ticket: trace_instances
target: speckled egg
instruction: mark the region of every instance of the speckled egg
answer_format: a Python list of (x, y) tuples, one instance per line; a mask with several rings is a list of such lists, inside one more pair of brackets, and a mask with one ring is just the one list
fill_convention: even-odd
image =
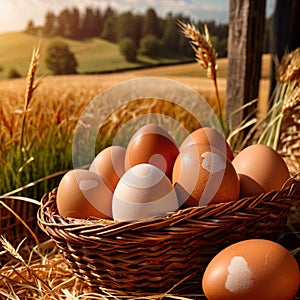
[(290, 300), (294, 299), (299, 287), (300, 278), (298, 265), (296, 260), (288, 250), (279, 244), (269, 240), (259, 239), (250, 239), (233, 244), (220, 252), (210, 261), (204, 273), (202, 281), (202, 286), (204, 293), (208, 300)]
[(239, 193), (239, 183), (237, 174), (231, 163), (224, 154), (220, 152), (215, 148), (207, 144), (191, 144), (183, 149), (178, 156), (173, 167), (173, 172), (172, 181), (177, 193), (180, 204), (184, 207), (197, 206), (201, 206), (209, 204), (233, 201), (237, 200)]
[(230, 146), (223, 136), (215, 129), (210, 127), (203, 127), (198, 129), (197, 129), (189, 134), (185, 139), (180, 146), (179, 150), (181, 151), (188, 146), (192, 144), (207, 144), (217, 149), (225, 155), (226, 155), (229, 160), (233, 160), (233, 152), (230, 147)]

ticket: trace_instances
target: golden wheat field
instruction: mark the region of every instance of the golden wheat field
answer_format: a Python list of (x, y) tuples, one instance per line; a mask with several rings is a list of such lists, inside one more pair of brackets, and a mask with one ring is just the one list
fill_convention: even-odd
[[(29, 106), (24, 113), (24, 97), (26, 90), (26, 78), (0, 81), (0, 120), (0, 147), (2, 154), (0, 158), (0, 167), (5, 171), (1, 173), (5, 178), (4, 184), (0, 188), (0, 194), (3, 194), (58, 171), (69, 169), (71, 165), (71, 150), (72, 136), (78, 120), (85, 108), (97, 95), (119, 83), (138, 78), (153, 77), (168, 78), (184, 84), (193, 89), (203, 97), (216, 112), (217, 103), (213, 81), (207, 78), (205, 73), (197, 63), (168, 66), (117, 73), (92, 75), (46, 76), (34, 79), (36, 86)], [(102, 139), (100, 147), (104, 147), (109, 143), (109, 139), (119, 126), (121, 121), (126, 122), (138, 114), (144, 114), (157, 112), (168, 115), (179, 122), (190, 131), (199, 125), (192, 116), (187, 117), (186, 112), (178, 107), (167, 103), (147, 102), (143, 101), (139, 103), (132, 103), (124, 108), (115, 111), (106, 121), (102, 131), (105, 135)], [(259, 112), (266, 112), (268, 100), (269, 86), (270, 55), (265, 55), (263, 59), (261, 84), (258, 104)], [(221, 101), (224, 109), (226, 95), (226, 77), (227, 59), (220, 59), (218, 63), (218, 88)], [(35, 193), (34, 197), (40, 197), (43, 192), (49, 188), (46, 181), (39, 194)], [(23, 127), (24, 116), (27, 122)]]
[[(40, 129), (46, 126), (62, 121), (72, 123), (81, 113), (85, 106), (104, 90), (124, 81), (142, 77), (159, 77), (168, 78), (185, 84), (192, 88), (201, 94), (213, 108), (216, 104), (214, 85), (209, 78), (205, 78), (201, 72), (202, 71), (197, 63), (184, 65), (162, 67), (111, 74), (93, 75), (46, 76), (37, 80), (40, 86), (36, 89), (29, 113), (32, 117), (32, 125)], [(1, 135), (7, 130), (11, 134), (19, 129), (18, 116), (23, 109), (24, 103), (24, 96), (26, 85), (25, 79), (0, 80), (1, 106)], [(267, 108), (267, 104), (269, 89), (269, 80), (266, 78), (269, 71), (270, 56), (266, 56), (263, 61), (263, 66), (261, 83), (259, 95), (259, 107), (264, 113)], [(224, 104), (226, 96), (226, 77), (218, 77), (218, 86), (221, 100)], [(226, 68), (226, 60), (221, 61), (222, 68)]]

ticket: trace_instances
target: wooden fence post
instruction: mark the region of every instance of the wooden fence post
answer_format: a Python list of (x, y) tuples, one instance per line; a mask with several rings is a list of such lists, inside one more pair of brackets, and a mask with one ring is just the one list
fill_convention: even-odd
[(263, 45), (265, 18), (265, 12), (266, 0), (230, 0), (229, 15), (228, 59), (227, 84), (227, 91), (226, 112), (227, 124), (230, 120), (234, 130), (241, 122), (255, 107), (250, 107), (231, 118), (230, 113), (240, 107), (249, 101), (258, 98), (259, 83), (261, 71), (261, 60)]
[[(270, 47), (271, 53), (273, 57), (278, 57), (279, 61), (281, 60), (283, 55), (292, 51), (299, 47), (300, 47), (300, 2), (299, 0), (277, 0), (275, 9), (272, 21), (272, 25)], [(271, 84), (270, 96), (274, 90), (276, 84), (275, 73), (275, 66), (272, 59), (272, 64)]]

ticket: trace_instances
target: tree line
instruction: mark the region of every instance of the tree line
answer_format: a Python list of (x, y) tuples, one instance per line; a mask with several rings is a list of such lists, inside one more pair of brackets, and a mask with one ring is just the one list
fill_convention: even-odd
[[(177, 19), (186, 22), (191, 22), (190, 18), (179, 14), (177, 16), (170, 13), (164, 18), (158, 16), (154, 8), (150, 8), (143, 14), (135, 14), (130, 11), (118, 13), (110, 7), (107, 8), (103, 11), (98, 8), (87, 7), (84, 11), (80, 11), (75, 7), (71, 9), (65, 8), (58, 14), (48, 11), (45, 16), (44, 23), (42, 26), (35, 26), (34, 21), (29, 21), (25, 30), (27, 33), (34, 34), (40, 33), (44, 36), (50, 37), (59, 36), (70, 39), (79, 40), (96, 37), (104, 39), (119, 44), (121, 52), (127, 60), (135, 60), (137, 53), (145, 54), (151, 56), (164, 55), (171, 56), (193, 57), (192, 49), (188, 44), (187, 40), (179, 31), (177, 24)], [(204, 22), (208, 27), (213, 45), (221, 58), (227, 56), (227, 48), (228, 24), (218, 24), (214, 21)], [(203, 27), (203, 22), (199, 21), (195, 24), (201, 30)]]

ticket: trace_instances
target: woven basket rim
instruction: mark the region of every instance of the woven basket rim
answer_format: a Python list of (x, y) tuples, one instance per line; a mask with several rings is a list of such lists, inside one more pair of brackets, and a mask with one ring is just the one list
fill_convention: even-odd
[[(257, 207), (263, 202), (275, 205), (277, 204), (290, 207), (295, 204), (296, 200), (293, 196), (295, 189), (300, 190), (300, 183), (292, 177), (285, 184), (281, 190), (264, 193), (254, 196), (243, 198), (235, 201), (213, 204), (200, 207), (189, 207), (172, 212), (163, 217), (148, 218), (144, 220), (132, 222), (120, 222), (112, 220), (98, 219), (87, 219), (63, 218), (58, 213), (55, 201), (50, 199), (56, 196), (57, 188), (45, 194), (42, 198), (40, 207), (38, 211), (38, 225), (45, 231), (49, 228), (58, 228), (61, 233), (65, 230), (70, 231), (81, 231), (86, 232), (88, 237), (88, 228), (90, 233), (97, 232), (97, 235), (103, 235), (107, 236), (128, 231), (134, 232), (154, 230), (166, 230), (166, 228), (172, 229), (195, 219), (210, 222), (215, 219), (218, 224), (217, 219), (225, 218), (229, 215), (235, 215), (235, 217), (246, 220), (256, 218), (256, 216), (249, 213), (239, 212), (246, 208), (249, 211)], [(280, 203), (277, 202), (278, 195), (284, 195), (285, 202), (280, 199)]]

